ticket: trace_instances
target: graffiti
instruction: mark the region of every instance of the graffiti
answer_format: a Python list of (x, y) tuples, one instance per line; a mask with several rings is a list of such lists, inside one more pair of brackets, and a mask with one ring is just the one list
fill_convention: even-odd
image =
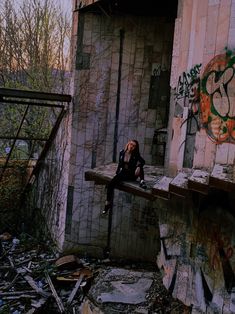
[(186, 98), (186, 97), (190, 99), (192, 96), (193, 98), (199, 93), (195, 92), (197, 91), (196, 85), (198, 87), (198, 82), (200, 72), (201, 64), (197, 64), (188, 72), (183, 72), (181, 76), (179, 78), (176, 91), (176, 99), (178, 100), (182, 98)]
[[(232, 246), (230, 246), (226, 245), (226, 237), (221, 236), (221, 239), (219, 236), (216, 240), (215, 238), (214, 246), (212, 246), (211, 250), (210, 263), (211, 267), (215, 270), (220, 268), (221, 262), (222, 259), (227, 262), (232, 258), (233, 254), (233, 250)], [(223, 254), (220, 253), (223, 252)]]
[[(223, 261), (229, 261), (233, 257), (234, 253), (234, 248), (231, 243), (231, 238), (227, 235), (222, 232), (219, 225), (213, 224), (211, 220), (207, 220), (206, 221), (204, 217), (203, 221), (199, 221), (197, 232), (196, 237), (193, 241), (197, 247), (204, 248), (209, 248), (208, 252), (208, 258), (210, 267), (215, 270), (221, 268), (221, 251), (223, 251)], [(207, 234), (207, 237), (204, 236)]]
[(200, 104), (200, 118), (203, 126), (206, 130), (208, 135), (212, 141), (219, 144), (225, 142), (235, 143), (235, 102), (234, 104), (235, 96), (235, 55), (227, 54), (222, 54), (214, 57), (208, 64), (203, 72), (201, 81)]
[[(183, 72), (178, 81), (175, 97), (177, 110), (181, 109), (185, 106), (189, 106), (189, 115), (187, 121), (194, 119), (197, 124), (197, 130), (199, 126), (205, 128), (210, 139), (217, 144), (225, 142), (235, 143), (235, 55), (232, 53), (225, 53), (214, 57), (206, 66), (200, 80), (200, 74), (201, 64), (196, 65), (188, 72)], [(200, 118), (198, 120), (198, 113)]]
[(192, 80), (190, 84), (189, 99), (190, 108), (192, 112), (192, 114), (197, 115), (199, 111), (200, 97), (200, 78), (198, 77)]
[(187, 125), (187, 135), (195, 135), (197, 130), (199, 130), (199, 118), (200, 96), (200, 79), (199, 75), (200, 73), (201, 63), (193, 67), (188, 73), (184, 73), (179, 77), (176, 94), (176, 106), (175, 115), (177, 116), (183, 113), (183, 107), (189, 107), (188, 115), (187, 119), (183, 123), (189, 122)]

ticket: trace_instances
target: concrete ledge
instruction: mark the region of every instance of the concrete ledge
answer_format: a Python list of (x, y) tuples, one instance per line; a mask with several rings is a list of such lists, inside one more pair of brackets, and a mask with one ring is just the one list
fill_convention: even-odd
[[(144, 168), (145, 175), (145, 179), (147, 186), (146, 190), (139, 187), (138, 181), (134, 182), (130, 181), (121, 182), (117, 187), (117, 189), (130, 193), (134, 195), (140, 196), (150, 200), (156, 199), (156, 195), (152, 194), (152, 187), (162, 178), (163, 172), (163, 167), (150, 166), (146, 165)], [(113, 163), (92, 169), (85, 172), (85, 181), (93, 181), (97, 184), (101, 185), (105, 185), (109, 183), (115, 174), (117, 167), (117, 163)]]
[(179, 172), (175, 178), (170, 182), (169, 187), (169, 192), (173, 194), (175, 194), (182, 197), (186, 197), (189, 193), (188, 184), (188, 179), (190, 175), (190, 173), (183, 172)]
[(164, 176), (153, 186), (152, 190), (153, 194), (157, 196), (162, 198), (167, 199), (169, 198), (169, 185), (173, 178)]
[[(235, 191), (235, 183), (233, 167), (234, 166), (228, 165), (215, 164), (215, 165), (211, 173), (207, 171), (198, 169), (185, 169), (181, 171), (173, 178), (164, 176), (164, 168), (161, 167), (145, 165), (144, 169), (145, 173), (145, 180), (148, 188), (145, 190), (139, 187), (139, 183), (127, 181), (119, 183), (116, 188), (120, 190), (152, 200), (158, 198), (169, 199), (172, 193), (184, 198), (188, 196), (192, 190), (204, 195), (208, 194), (210, 188), (216, 188), (220, 190), (229, 191), (227, 192)], [(116, 173), (117, 165), (115, 162), (85, 171), (85, 181), (93, 181), (99, 185), (107, 185)]]
[(190, 177), (189, 176), (188, 183), (188, 188), (194, 191), (207, 195), (209, 190), (209, 172), (197, 169), (196, 169)]
[(212, 187), (223, 190), (229, 192), (235, 192), (235, 182), (233, 165), (215, 164), (211, 174), (209, 178), (209, 185)]

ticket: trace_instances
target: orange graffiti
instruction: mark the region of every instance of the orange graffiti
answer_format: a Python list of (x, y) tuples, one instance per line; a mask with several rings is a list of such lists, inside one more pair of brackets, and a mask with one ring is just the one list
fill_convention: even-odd
[(200, 115), (202, 126), (206, 128), (208, 136), (210, 137), (213, 142), (218, 143), (228, 142), (235, 143), (235, 96), (234, 92), (235, 86), (235, 56), (230, 56), (226, 54), (222, 54), (215, 57), (208, 63), (203, 72), (201, 82), (200, 105)]
[(210, 112), (210, 100), (209, 96), (202, 93), (201, 92), (200, 99), (200, 110), (202, 123), (205, 124), (207, 123)]

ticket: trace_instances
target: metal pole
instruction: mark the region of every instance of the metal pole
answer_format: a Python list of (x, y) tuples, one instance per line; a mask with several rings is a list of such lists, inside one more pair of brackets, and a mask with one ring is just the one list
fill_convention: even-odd
[(116, 107), (115, 123), (114, 132), (113, 154), (113, 162), (116, 162), (118, 135), (118, 127), (119, 119), (120, 101), (121, 82), (121, 77), (122, 71), (121, 73), (122, 63), (123, 49), (124, 35), (124, 31), (122, 28), (120, 31), (120, 42), (119, 59), (118, 78), (117, 90)]
[(111, 249), (111, 236), (112, 224), (112, 220), (113, 206), (112, 206), (109, 211), (108, 222), (108, 229), (107, 244), (104, 250), (104, 256), (105, 258), (109, 257)]

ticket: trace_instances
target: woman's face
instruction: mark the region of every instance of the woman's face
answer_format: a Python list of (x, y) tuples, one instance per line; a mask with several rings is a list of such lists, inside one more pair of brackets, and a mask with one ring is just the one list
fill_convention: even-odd
[(134, 141), (130, 141), (128, 144), (127, 149), (129, 152), (133, 152), (134, 151), (136, 147), (136, 143)]

